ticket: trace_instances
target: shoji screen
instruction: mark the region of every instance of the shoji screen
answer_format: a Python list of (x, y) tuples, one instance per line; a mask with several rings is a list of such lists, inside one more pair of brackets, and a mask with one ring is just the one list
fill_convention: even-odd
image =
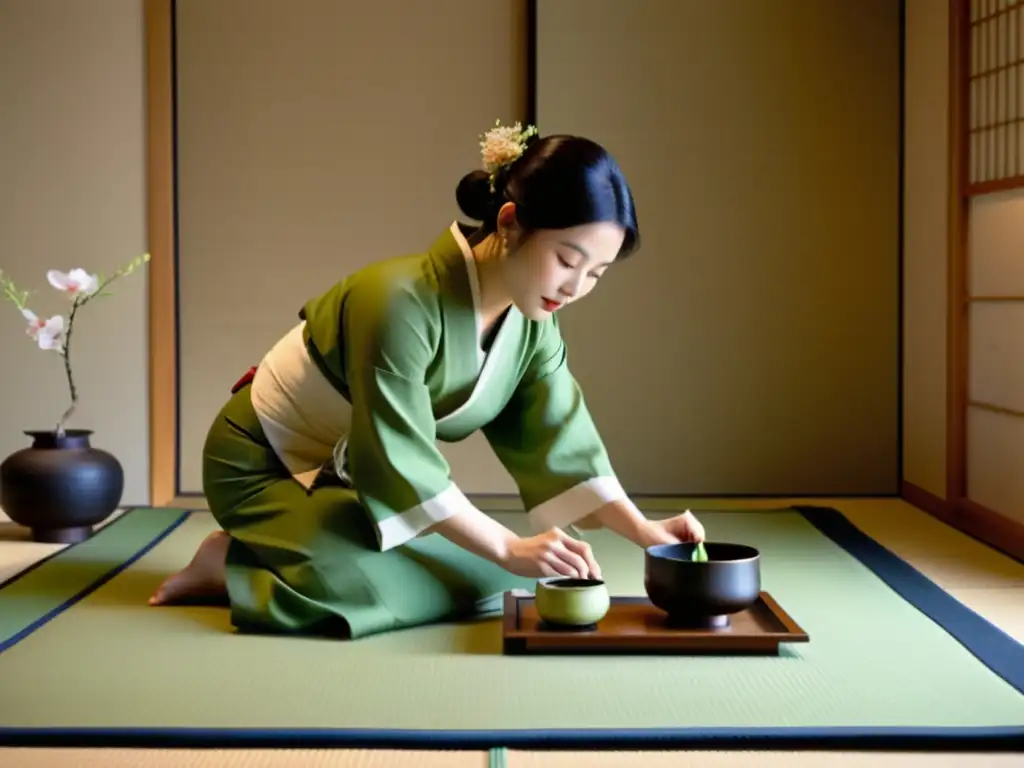
[(997, 188), (1024, 187), (1024, 59), (1022, 36), (1024, 32), (1024, 15), (1017, 0), (971, 0), (969, 75), (970, 105), (969, 178), (972, 194), (980, 194)]
[(975, 0), (971, 3), (969, 41), (969, 124), (967, 282), (967, 311), (966, 498), (988, 509), (1024, 523), (1024, 6), (1011, 0)]

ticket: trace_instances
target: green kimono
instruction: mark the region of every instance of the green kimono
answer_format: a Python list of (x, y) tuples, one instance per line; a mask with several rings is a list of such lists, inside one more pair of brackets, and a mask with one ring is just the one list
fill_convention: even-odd
[(556, 318), (531, 322), (512, 307), (502, 319), (488, 348), (482, 340), (475, 261), (462, 232), (455, 223), (425, 253), (391, 259), (357, 271), (302, 308), (300, 323), (264, 358), (251, 381), (239, 387), (212, 426), (204, 451), (204, 487), (213, 515), (233, 539), (228, 554), (227, 580), (233, 623), (241, 629), (282, 632), (338, 631), (355, 637), (500, 609), (500, 593), (511, 588), (533, 588), (532, 580), (519, 578), (424, 529), (472, 506), (455, 484), (436, 441), (459, 441), (480, 429), (517, 485), (535, 531), (571, 524), (624, 494), (569, 368)]

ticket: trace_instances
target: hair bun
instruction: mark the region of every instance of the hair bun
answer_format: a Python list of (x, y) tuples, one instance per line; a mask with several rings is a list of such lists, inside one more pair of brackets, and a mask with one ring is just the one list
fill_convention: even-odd
[(463, 213), (474, 220), (484, 222), (488, 220), (492, 214), (495, 206), (495, 196), (490, 189), (490, 179), (488, 173), (483, 170), (476, 170), (464, 176), (456, 187), (456, 200)]

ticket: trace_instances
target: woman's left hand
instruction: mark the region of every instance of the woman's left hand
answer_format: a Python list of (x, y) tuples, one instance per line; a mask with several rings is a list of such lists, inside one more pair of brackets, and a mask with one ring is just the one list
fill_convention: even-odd
[(656, 523), (681, 542), (700, 542), (705, 540), (705, 532), (703, 526), (692, 512), (688, 511), (684, 513), (665, 520), (658, 521)]

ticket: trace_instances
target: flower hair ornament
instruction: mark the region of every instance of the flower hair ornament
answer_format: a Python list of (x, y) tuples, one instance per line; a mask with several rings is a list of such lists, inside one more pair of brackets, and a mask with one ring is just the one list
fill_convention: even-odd
[(537, 128), (531, 125), (524, 128), (519, 121), (509, 126), (501, 126), (500, 120), (495, 120), (495, 126), (480, 136), (480, 147), (485, 169), (489, 175), (491, 192), (495, 192), (495, 184), (499, 172), (519, 159), (528, 146), (530, 139), (538, 135)]

